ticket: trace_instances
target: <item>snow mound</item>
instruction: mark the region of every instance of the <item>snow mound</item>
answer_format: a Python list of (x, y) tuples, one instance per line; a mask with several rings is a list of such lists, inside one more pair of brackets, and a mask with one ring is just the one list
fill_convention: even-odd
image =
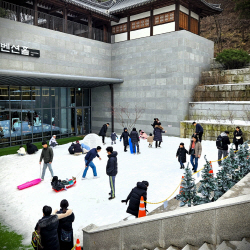
[(94, 133), (90, 133), (92, 134), (87, 134), (89, 135), (85, 136), (81, 143), (83, 143), (87, 145), (92, 149), (92, 148), (96, 148), (97, 146), (101, 146), (102, 144), (102, 142), (101, 137)]

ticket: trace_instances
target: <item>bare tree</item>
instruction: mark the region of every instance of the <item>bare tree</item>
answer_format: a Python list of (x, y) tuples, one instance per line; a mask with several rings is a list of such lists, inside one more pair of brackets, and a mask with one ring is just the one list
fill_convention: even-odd
[(145, 111), (145, 108), (136, 105), (132, 107), (131, 108), (129, 104), (125, 107), (119, 104), (117, 107), (113, 108), (113, 112), (114, 116), (119, 124), (124, 128), (126, 127), (130, 132), (132, 129), (136, 124), (139, 119)]

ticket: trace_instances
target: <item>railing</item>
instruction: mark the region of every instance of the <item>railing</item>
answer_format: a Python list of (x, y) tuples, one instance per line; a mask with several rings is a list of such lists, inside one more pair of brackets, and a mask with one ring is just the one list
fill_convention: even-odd
[[(32, 25), (35, 25), (35, 19), (37, 16), (37, 24), (36, 26), (44, 28), (62, 32), (78, 36), (100, 41), (104, 41), (104, 32), (103, 30), (92, 27), (92, 34), (90, 35), (89, 29), (88, 25), (86, 25), (68, 20), (66, 21), (62, 18), (50, 15), (49, 14), (37, 11), (37, 12), (32, 9), (27, 8), (3, 1), (0, 1), (0, 17)], [(111, 36), (109, 32), (107, 32), (106, 40), (105, 42), (111, 43)]]

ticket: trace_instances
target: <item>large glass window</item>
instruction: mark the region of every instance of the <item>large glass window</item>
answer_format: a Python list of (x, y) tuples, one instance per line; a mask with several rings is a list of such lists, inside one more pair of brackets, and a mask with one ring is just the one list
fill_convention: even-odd
[(14, 141), (21, 140), (21, 112), (19, 111), (11, 111), (11, 140)]
[(42, 138), (42, 110), (40, 109), (35, 109), (32, 117), (33, 134), (33, 138)]
[(29, 111), (30, 110), (33, 108), (32, 91), (30, 87), (22, 87), (21, 94), (22, 92), (22, 109), (25, 110)]
[(51, 88), (51, 98), (52, 108), (58, 108), (60, 106), (59, 103), (59, 97), (60, 99), (59, 94), (59, 88), (53, 88), (55, 87)]
[(69, 89), (70, 91), (70, 102), (68, 106), (73, 107), (75, 107), (75, 88), (71, 88)]
[(0, 111), (0, 143), (10, 142), (8, 141), (10, 141), (10, 126), (9, 111)]
[(10, 109), (9, 108), (9, 87), (7, 86), (0, 86), (0, 110)]
[(77, 119), (77, 134), (83, 134), (82, 127), (82, 119), (83, 121), (82, 113), (82, 109), (76, 109)]
[(58, 108), (56, 109), (52, 109), (52, 116), (51, 120), (52, 130), (52, 134), (55, 135), (60, 134), (60, 123), (59, 114), (59, 110)]
[(51, 119), (52, 121), (51, 114), (51, 110), (49, 109), (44, 109), (43, 112), (43, 119), (42, 124), (43, 132), (43, 136), (51, 136)]
[(83, 111), (84, 114), (83, 119), (84, 119), (83, 126), (83, 133), (86, 134), (90, 133), (90, 119), (89, 108), (84, 108)]
[(10, 90), (10, 97), (11, 109), (21, 109), (21, 88), (19, 87), (12, 87), (11, 85)]
[(90, 102), (89, 97), (89, 89), (84, 89), (83, 92), (83, 106), (89, 106), (89, 100)]
[(41, 88), (39, 87), (32, 87), (32, 100), (35, 108), (41, 108)]
[(68, 88), (59, 88), (60, 96), (60, 105), (58, 106), (63, 107), (67, 107), (68, 103), (70, 103), (70, 92)]
[(76, 106), (79, 107), (80, 106), (81, 108), (82, 104), (82, 89), (81, 88), (77, 88), (76, 93)]
[(26, 110), (22, 110), (22, 130), (23, 140), (27, 139), (32, 138), (32, 114), (31, 112)]
[(42, 108), (50, 108), (50, 88), (48, 87), (42, 87)]

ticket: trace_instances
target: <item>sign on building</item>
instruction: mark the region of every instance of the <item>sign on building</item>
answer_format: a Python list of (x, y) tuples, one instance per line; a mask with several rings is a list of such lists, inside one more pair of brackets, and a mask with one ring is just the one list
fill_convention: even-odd
[(1, 43), (0, 48), (0, 52), (5, 53), (20, 55), (24, 56), (39, 57), (40, 57), (40, 50), (36, 50), (28, 48), (27, 46), (11, 45), (8, 43)]

